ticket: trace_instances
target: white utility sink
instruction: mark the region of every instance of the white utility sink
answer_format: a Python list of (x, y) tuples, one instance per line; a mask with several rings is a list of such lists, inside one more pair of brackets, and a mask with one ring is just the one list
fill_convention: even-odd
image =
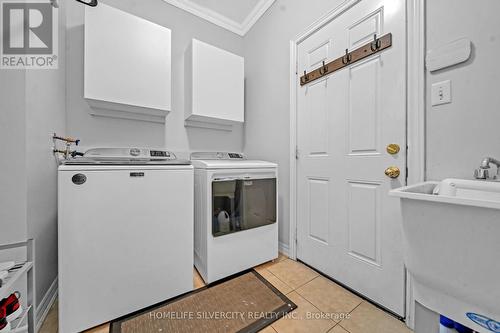
[(427, 182), (394, 190), (389, 195), (401, 198), (403, 230), (405, 238), (405, 262), (413, 280), (415, 300), (430, 309), (477, 331), (487, 333), (500, 332), (500, 182), (495, 182), (455, 179), (447, 179), (441, 182)]

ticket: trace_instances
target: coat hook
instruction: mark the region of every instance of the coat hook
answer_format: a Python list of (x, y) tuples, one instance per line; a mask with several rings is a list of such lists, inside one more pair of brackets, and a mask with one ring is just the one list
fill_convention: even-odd
[(328, 73), (328, 67), (325, 63), (325, 61), (322, 62), (322, 67), (319, 69), (320, 75), (324, 75)]
[(76, 0), (76, 1), (81, 3), (92, 7), (96, 7), (98, 4), (98, 0)]
[(345, 56), (342, 57), (342, 62), (345, 66), (346, 65), (352, 60), (352, 56), (348, 51), (348, 49), (346, 49), (345, 52)]
[(302, 78), (301, 79), (301, 83), (304, 84), (308, 82), (309, 80), (309, 75), (307, 74), (306, 70), (304, 70), (304, 74)]
[(374, 34), (374, 39), (371, 44), (370, 47), (373, 52), (375, 52), (379, 50), (381, 46), (381, 40), (377, 38), (377, 34)]

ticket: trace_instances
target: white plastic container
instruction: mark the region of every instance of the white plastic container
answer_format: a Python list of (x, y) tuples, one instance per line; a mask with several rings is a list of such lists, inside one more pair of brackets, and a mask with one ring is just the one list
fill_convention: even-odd
[(440, 326), (439, 333), (457, 333), (455, 329), (454, 328), (454, 321), (446, 317), (441, 315), (440, 318)]
[(439, 333), (457, 333), (457, 331), (455, 329), (446, 327), (447, 326), (440, 325), (440, 328)]
[[(500, 328), (500, 290), (499, 286), (500, 264), (498, 257), (500, 253), (500, 183), (453, 179), (449, 179), (442, 182), (427, 182), (391, 191), (391, 196), (401, 197), (403, 231), (405, 239), (405, 263), (413, 279), (415, 299), (426, 307), (453, 320), (482, 333), (498, 332), (496, 327)], [(434, 195), (433, 192), (439, 184), (440, 190), (435, 192), (447, 194)]]

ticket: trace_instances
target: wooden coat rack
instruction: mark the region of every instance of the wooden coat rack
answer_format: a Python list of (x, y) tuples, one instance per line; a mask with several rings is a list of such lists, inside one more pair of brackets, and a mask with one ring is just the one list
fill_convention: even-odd
[(392, 34), (389, 33), (379, 38), (378, 39), (376, 34), (373, 41), (362, 46), (350, 52), (346, 49), (345, 55), (325, 64), (324, 60), (321, 67), (309, 73), (304, 72), (304, 75), (300, 79), (301, 86), (310, 83), (323, 77), (355, 63), (392, 46)]

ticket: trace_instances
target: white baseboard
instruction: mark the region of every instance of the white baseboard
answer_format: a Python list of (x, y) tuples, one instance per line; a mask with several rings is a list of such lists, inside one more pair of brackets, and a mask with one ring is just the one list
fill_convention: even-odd
[(35, 332), (39, 331), (49, 312), (57, 297), (58, 293), (58, 279), (57, 277), (53, 282), (48, 290), (44, 296), (40, 304), (36, 310), (36, 327)]
[(286, 244), (282, 242), (279, 242), (279, 252), (280, 252), (285, 255), (288, 256), (289, 256), (289, 246)]

